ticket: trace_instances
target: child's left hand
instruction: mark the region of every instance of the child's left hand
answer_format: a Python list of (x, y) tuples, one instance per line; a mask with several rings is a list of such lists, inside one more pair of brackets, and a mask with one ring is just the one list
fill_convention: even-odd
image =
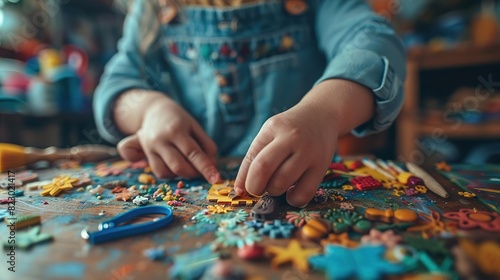
[(240, 194), (247, 192), (254, 195), (261, 195), (265, 192), (272, 196), (277, 196), (287, 192), (287, 200), (290, 205), (298, 207), (305, 207), (314, 196), (337, 147), (339, 133), (336, 118), (320, 104), (308, 102), (310, 103), (300, 103), (290, 109), (267, 120), (252, 143), (241, 165), (235, 184), (236, 191)]

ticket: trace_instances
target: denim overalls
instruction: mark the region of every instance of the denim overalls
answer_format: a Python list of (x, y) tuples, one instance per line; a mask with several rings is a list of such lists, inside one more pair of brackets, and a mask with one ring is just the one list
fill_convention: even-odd
[(338, 0), (308, 1), (308, 9), (301, 13), (292, 13), (285, 8), (282, 1), (274, 0), (245, 5), (237, 8), (183, 7), (174, 21), (161, 26), (158, 38), (145, 55), (140, 54), (138, 46), (141, 5), (138, 0), (127, 20), (118, 53), (107, 66), (95, 96), (95, 111), (98, 128), (105, 139), (116, 142), (123, 137), (113, 124), (111, 110), (114, 101), (121, 92), (135, 88), (159, 90), (167, 94), (181, 104), (200, 124), (215, 142), (221, 155), (241, 156), (245, 154), (251, 142), (267, 119), (294, 106), (316, 83), (333, 78), (347, 79), (361, 84), (373, 90), (377, 104), (377, 112), (372, 121), (358, 128), (353, 132), (361, 135), (385, 129), (392, 123), (401, 107), (403, 98), (402, 85), (404, 78), (404, 50), (392, 29), (380, 18), (374, 15), (364, 1), (350, 0)]

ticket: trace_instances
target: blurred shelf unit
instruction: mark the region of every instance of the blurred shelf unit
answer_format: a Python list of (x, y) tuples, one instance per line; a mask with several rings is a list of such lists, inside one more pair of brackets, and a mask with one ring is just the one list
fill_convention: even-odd
[[(421, 104), (423, 100), (422, 83), (422, 71), (444, 70), (453, 71), (460, 68), (490, 66), (500, 64), (500, 44), (486, 47), (463, 46), (452, 49), (439, 51), (431, 51), (424, 49), (414, 49), (408, 51), (407, 74), (405, 85), (405, 99), (402, 111), (397, 122), (397, 156), (406, 160), (411, 160), (418, 148), (418, 142), (421, 137), (431, 137), (451, 139), (500, 139), (500, 121), (485, 121), (478, 123), (472, 123), (445, 121), (443, 117), (446, 113), (444, 107), (434, 111), (433, 115), (440, 115), (442, 118), (432, 118), (426, 115)], [(437, 83), (451, 83), (459, 85), (462, 81), (458, 79), (451, 80), (443, 79)], [(493, 81), (500, 81), (499, 77), (494, 76)]]

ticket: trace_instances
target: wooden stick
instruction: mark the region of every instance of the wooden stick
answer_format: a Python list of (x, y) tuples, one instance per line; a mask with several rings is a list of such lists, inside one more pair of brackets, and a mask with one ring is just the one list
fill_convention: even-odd
[(407, 165), (406, 166), (410, 172), (424, 180), (426, 187), (431, 191), (444, 198), (446, 198), (450, 196), (440, 183), (436, 181), (433, 177), (420, 167), (413, 163), (409, 162), (405, 164)]
[(372, 161), (368, 159), (363, 159), (363, 161), (362, 162), (368, 167), (376, 171), (381, 174), (387, 178), (394, 180), (396, 180), (396, 178), (379, 167)]

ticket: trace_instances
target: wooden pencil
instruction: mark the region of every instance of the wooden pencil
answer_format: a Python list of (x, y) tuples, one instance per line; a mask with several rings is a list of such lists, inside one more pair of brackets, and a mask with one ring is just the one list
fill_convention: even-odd
[(442, 185), (433, 178), (433, 177), (420, 167), (413, 163), (407, 161), (406, 166), (410, 172), (424, 180), (426, 187), (431, 191), (444, 198), (450, 197), (449, 196), (449, 195)]

